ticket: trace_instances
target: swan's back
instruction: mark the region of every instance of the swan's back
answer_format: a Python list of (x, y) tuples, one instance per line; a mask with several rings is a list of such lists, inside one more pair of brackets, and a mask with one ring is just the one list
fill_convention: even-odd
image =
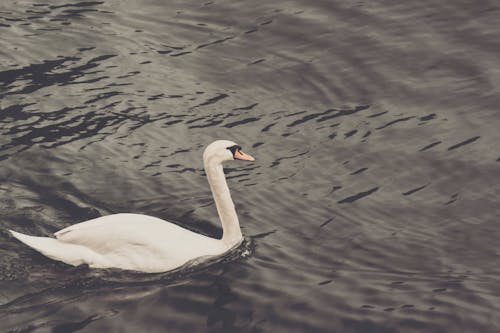
[(70, 226), (55, 233), (56, 239), (44, 237), (35, 237), (16, 233), (12, 234), (17, 238), (34, 249), (53, 259), (62, 261), (71, 265), (87, 264), (91, 267), (100, 268), (106, 268), (110, 267), (147, 272), (162, 272), (178, 267), (195, 258), (222, 254), (227, 250), (222, 242), (193, 232), (174, 224), (151, 216), (135, 214), (115, 214), (97, 218)]

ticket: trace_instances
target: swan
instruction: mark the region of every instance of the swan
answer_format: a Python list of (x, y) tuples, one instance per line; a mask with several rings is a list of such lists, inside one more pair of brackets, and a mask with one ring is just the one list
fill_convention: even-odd
[(207, 146), (203, 154), (204, 167), (222, 226), (223, 234), (221, 239), (217, 239), (193, 232), (170, 222), (151, 216), (128, 213), (122, 213), (99, 217), (70, 226), (54, 233), (55, 238), (30, 236), (12, 230), (8, 231), (17, 239), (47, 257), (74, 266), (85, 264), (92, 268), (115, 268), (150, 273), (165, 272), (179, 267), (192, 260), (221, 255), (240, 244), (243, 239), (237, 215), (224, 174), (222, 163), (231, 160), (255, 161), (253, 157), (243, 152), (240, 146), (229, 140), (217, 140)]

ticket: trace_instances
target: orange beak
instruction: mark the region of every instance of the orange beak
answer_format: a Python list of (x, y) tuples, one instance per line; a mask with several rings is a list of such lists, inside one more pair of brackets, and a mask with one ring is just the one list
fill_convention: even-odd
[(234, 154), (234, 159), (239, 160), (250, 161), (254, 161), (255, 159), (251, 156), (245, 153), (240, 150), (236, 150)]

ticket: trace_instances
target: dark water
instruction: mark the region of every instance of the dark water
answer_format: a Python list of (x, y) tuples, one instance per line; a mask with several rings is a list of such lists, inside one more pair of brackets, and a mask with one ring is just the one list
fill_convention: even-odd
[[(500, 204), (500, 111), (500, 9), (494, 1), (289, 1), (105, 1), (63, 2), (5, 1), (0, 5), (0, 327), (2, 332), (500, 332)], [(9, 228), (30, 234), (47, 235), (63, 227), (101, 215), (120, 212), (137, 212), (177, 221), (184, 226), (212, 236), (220, 235), (218, 220), (202, 168), (201, 155), (205, 146), (216, 138), (232, 139), (258, 159), (254, 164), (227, 164), (227, 176), (246, 239), (245, 245), (221, 261), (168, 274), (147, 275), (69, 267), (46, 259), (13, 239), (4, 231)]]

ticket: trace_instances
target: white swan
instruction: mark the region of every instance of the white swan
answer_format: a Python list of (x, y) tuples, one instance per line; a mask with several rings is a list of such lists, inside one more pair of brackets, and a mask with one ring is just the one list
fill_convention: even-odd
[(221, 255), (241, 243), (243, 239), (237, 215), (226, 181), (222, 165), (223, 161), (234, 160), (254, 161), (253, 157), (241, 151), (241, 147), (233, 142), (225, 140), (219, 140), (208, 145), (203, 154), (204, 166), (223, 229), (222, 239), (215, 239), (190, 231), (172, 223), (150, 216), (135, 214), (117, 214), (101, 217), (76, 224), (63, 229), (54, 234), (56, 238), (30, 236), (9, 230), (14, 237), (47, 257), (75, 266), (86, 263), (93, 268), (117, 268), (151, 273), (168, 271), (181, 266), (190, 261), (201, 257)]

